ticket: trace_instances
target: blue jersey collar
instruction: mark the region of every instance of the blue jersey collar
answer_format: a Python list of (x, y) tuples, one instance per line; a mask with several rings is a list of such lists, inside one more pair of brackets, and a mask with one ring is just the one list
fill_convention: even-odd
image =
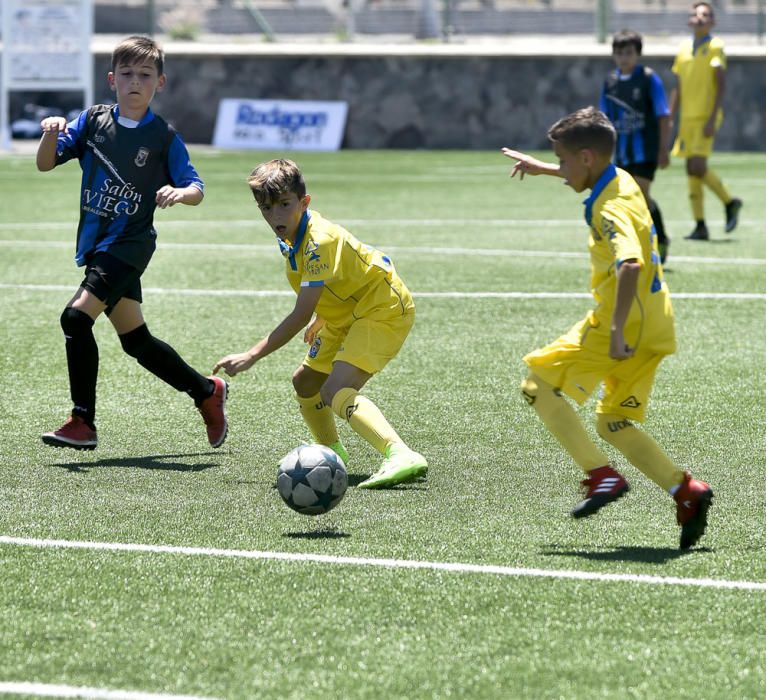
[(696, 53), (697, 49), (698, 49), (702, 46), (707, 43), (711, 40), (711, 36), (712, 35), (708, 34), (698, 40), (693, 38), (693, 53)]
[(588, 225), (591, 226), (592, 220), (592, 210), (593, 204), (610, 182), (617, 176), (616, 166), (610, 163), (600, 176), (592, 188), (591, 194), (583, 203), (585, 206), (585, 219)]
[[(147, 108), (147, 111), (143, 118), (139, 121), (138, 125), (139, 127), (143, 126), (153, 120), (155, 115), (153, 113), (150, 108)], [(119, 105), (115, 104), (113, 108), (113, 113), (115, 121), (119, 120), (120, 113), (119, 109)]]
[(292, 271), (297, 271), (297, 265), (295, 259), (295, 255), (300, 248), (304, 239), (308, 224), (311, 214), (308, 208), (302, 216), (296, 234), (296, 239), (292, 246), (288, 245), (285, 241), (277, 237), (277, 241), (281, 252), (284, 257), (288, 258)]

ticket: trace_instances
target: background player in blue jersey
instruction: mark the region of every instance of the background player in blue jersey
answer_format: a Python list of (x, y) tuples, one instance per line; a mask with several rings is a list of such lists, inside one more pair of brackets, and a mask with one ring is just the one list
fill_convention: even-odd
[(642, 36), (634, 31), (622, 30), (613, 36), (612, 51), (616, 67), (607, 77), (604, 83), (600, 99), (600, 109), (609, 117), (617, 133), (615, 152), (615, 164), (635, 177), (645, 197), (656, 230), (661, 261), (665, 262), (670, 241), (665, 231), (663, 219), (658, 204), (650, 195), (650, 188), (657, 168), (666, 168), (669, 163), (669, 152), (671, 144), (671, 116), (663, 84), (659, 76), (649, 68), (639, 64), (642, 48)]
[(42, 435), (43, 443), (57, 447), (93, 450), (97, 444), (95, 421), (99, 354), (93, 331), (94, 322), (104, 311), (118, 334), (123, 350), (165, 382), (191, 396), (204, 419), (210, 444), (219, 448), (227, 434), (225, 407), (227, 384), (218, 377), (207, 378), (186, 364), (172, 347), (150, 334), (141, 311), (142, 296), (140, 279), (155, 250), (157, 240), (152, 218), (156, 207), (164, 208), (179, 204), (197, 205), (202, 201), (204, 185), (190, 161), (187, 149), (175, 130), (149, 108), (152, 98), (165, 84), (163, 51), (148, 37), (131, 36), (114, 48), (108, 81), (116, 96), (117, 105), (95, 105), (67, 124), (62, 117), (46, 117), (41, 123), (43, 134), (37, 153), (37, 168), (44, 172), (77, 157), (82, 169), (80, 212), (75, 261), (85, 268), (84, 279), (59, 319), (64, 332), (71, 398), (74, 406), (70, 417), (60, 429)]

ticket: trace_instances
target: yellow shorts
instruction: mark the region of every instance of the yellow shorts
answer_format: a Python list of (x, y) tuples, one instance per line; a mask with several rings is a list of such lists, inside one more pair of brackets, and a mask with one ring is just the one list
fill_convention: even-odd
[[(672, 151), (673, 156), (688, 158), (696, 156), (709, 157), (713, 151), (714, 137), (706, 137), (703, 132), (706, 120), (702, 119), (694, 119), (684, 120), (682, 119), (679, 126), (679, 130)], [(716, 123), (716, 134), (723, 120), (722, 113), (719, 113)]]
[(616, 414), (638, 422), (645, 420), (647, 406), (657, 368), (665, 355), (643, 352), (625, 360), (614, 360), (609, 357), (609, 335), (595, 332), (587, 319), (575, 325), (567, 333), (548, 345), (525, 356), (524, 361), (532, 372), (573, 399), (579, 404), (583, 404), (598, 385), (603, 383), (603, 391), (595, 411), (601, 414)]
[(376, 319), (362, 318), (355, 321), (349, 326), (341, 327), (325, 324), (320, 330), (304, 359), (303, 364), (318, 372), (330, 374), (334, 361), (343, 361), (371, 374), (375, 374), (384, 368), (389, 361), (395, 357), (401, 348), (414, 323), (415, 314), (414, 308), (391, 319)]

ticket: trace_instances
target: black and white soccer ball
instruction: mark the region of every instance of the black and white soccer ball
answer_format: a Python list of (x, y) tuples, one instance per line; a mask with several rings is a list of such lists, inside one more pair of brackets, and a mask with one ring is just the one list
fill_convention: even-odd
[(281, 497), (290, 508), (302, 514), (317, 515), (325, 513), (337, 506), (344, 497), (348, 484), (348, 477), (343, 460), (330, 448), (320, 444), (300, 445), (289, 453), (281, 461), (278, 468), (277, 487)]

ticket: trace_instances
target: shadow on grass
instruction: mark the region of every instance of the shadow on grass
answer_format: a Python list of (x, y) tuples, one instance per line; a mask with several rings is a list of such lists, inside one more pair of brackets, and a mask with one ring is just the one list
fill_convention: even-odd
[(540, 553), (545, 556), (570, 557), (598, 561), (618, 561), (661, 564), (674, 560), (692, 553), (704, 552), (709, 553), (714, 551), (705, 547), (686, 550), (681, 550), (677, 548), (661, 547), (620, 546), (615, 548), (598, 550), (599, 549), (590, 550), (567, 548), (556, 545), (550, 545), (542, 547)]
[(155, 455), (119, 458), (110, 458), (100, 459), (90, 462), (81, 461), (53, 463), (52, 466), (58, 467), (74, 473), (85, 473), (94, 468), (128, 468), (158, 470), (166, 470), (184, 472), (200, 472), (219, 465), (213, 462), (206, 462), (191, 464), (179, 461), (179, 458), (192, 458), (216, 454), (211, 452), (196, 453)]
[(303, 532), (288, 532), (283, 534), (283, 537), (294, 539), (338, 539), (347, 538), (352, 536), (348, 533), (340, 531), (335, 527), (319, 528)]

